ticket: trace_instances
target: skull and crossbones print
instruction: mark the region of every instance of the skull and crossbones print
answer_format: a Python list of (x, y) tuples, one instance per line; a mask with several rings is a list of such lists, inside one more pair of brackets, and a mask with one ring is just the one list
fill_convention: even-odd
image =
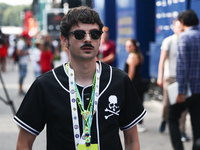
[(117, 97), (115, 95), (111, 95), (108, 99), (109, 103), (108, 106), (109, 107), (105, 109), (105, 112), (110, 112), (110, 114), (105, 116), (104, 115), (105, 119), (107, 119), (112, 116), (115, 115), (119, 116), (119, 114), (120, 110), (118, 110), (119, 106), (117, 106), (117, 101), (118, 103)]

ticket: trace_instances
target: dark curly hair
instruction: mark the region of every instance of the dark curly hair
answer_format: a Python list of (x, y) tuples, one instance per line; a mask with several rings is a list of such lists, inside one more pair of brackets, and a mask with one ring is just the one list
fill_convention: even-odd
[(82, 6), (78, 7), (72, 8), (67, 12), (69, 13), (65, 14), (61, 21), (60, 26), (60, 31), (61, 35), (67, 38), (70, 28), (74, 25), (78, 25), (78, 22), (81, 22), (87, 24), (92, 24), (97, 23), (99, 27), (100, 30), (102, 30), (103, 26), (104, 26), (97, 12), (94, 10), (86, 6)]

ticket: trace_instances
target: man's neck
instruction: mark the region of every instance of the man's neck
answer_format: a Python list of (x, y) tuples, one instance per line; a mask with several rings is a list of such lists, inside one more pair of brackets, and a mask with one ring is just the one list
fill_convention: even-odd
[(75, 79), (76, 83), (77, 83), (83, 86), (91, 85), (93, 82), (94, 77), (96, 70), (96, 65), (95, 60), (91, 60), (93, 61), (87, 61), (80, 63), (79, 63), (75, 61), (70, 62), (70, 65), (71, 67), (74, 71), (75, 75)]
[(183, 29), (184, 31), (191, 27), (192, 26), (185, 26), (184, 24)]

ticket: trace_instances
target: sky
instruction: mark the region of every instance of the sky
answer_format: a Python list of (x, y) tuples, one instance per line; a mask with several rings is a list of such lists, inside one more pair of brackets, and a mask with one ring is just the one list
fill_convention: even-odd
[(0, 0), (0, 3), (5, 3), (11, 5), (29, 5), (34, 1), (32, 0)]

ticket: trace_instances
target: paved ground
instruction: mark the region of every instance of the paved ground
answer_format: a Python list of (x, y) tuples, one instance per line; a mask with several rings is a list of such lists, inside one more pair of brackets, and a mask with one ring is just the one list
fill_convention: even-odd
[[(162, 134), (158, 132), (158, 128), (160, 123), (162, 104), (160, 101), (153, 100), (149, 100), (148, 95), (146, 95), (144, 105), (148, 113), (147, 114), (144, 120), (144, 123), (147, 128), (147, 131), (143, 133), (139, 133), (140, 142), (141, 150), (172, 150), (168, 133), (168, 129)], [(0, 100), (0, 150), (14, 150), (16, 146), (17, 137), (19, 129), (13, 120), (13, 114), (12, 110), (10, 106), (5, 104)], [(10, 61), (7, 66), (7, 72), (3, 73), (2, 74), (3, 79), (10, 98), (14, 103), (16, 110), (17, 110), (21, 102), (23, 97), (18, 96), (18, 74), (17, 70), (18, 70), (17, 66), (12, 66)], [(45, 150), (45, 146), (46, 136), (44, 131), (36, 139), (34, 145), (33, 150)], [(28, 89), (33, 81), (34, 78), (32, 70), (31, 65), (29, 65), (28, 74), (25, 80), (24, 89)], [(186, 122), (186, 131), (190, 138), (192, 137), (191, 132), (191, 128), (189, 120), (190, 119), (188, 114)], [(185, 150), (191, 150), (192, 142), (184, 142)], [(0, 81), (0, 96), (6, 99), (2, 85)], [(121, 138), (123, 141), (123, 136), (120, 131)]]

